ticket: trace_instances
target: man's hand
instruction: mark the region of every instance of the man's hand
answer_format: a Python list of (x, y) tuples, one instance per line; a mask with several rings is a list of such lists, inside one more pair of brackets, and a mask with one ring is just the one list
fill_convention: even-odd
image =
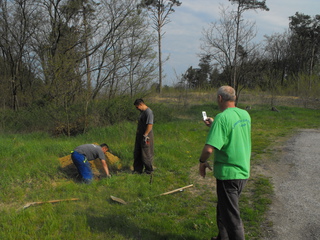
[(212, 124), (214, 120), (214, 119), (210, 117), (205, 120), (204, 119), (204, 123), (207, 125), (205, 126), (211, 127)]
[(143, 140), (145, 144), (148, 144), (149, 143), (149, 139), (151, 139), (147, 136), (149, 135), (143, 135)]
[(201, 163), (200, 161), (199, 168), (199, 173), (204, 179), (206, 175), (206, 168), (210, 168), (208, 169), (212, 171), (212, 169), (209, 163), (207, 162)]

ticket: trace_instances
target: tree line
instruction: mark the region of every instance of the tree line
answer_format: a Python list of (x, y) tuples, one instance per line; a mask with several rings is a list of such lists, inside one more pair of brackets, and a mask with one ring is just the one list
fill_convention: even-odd
[[(162, 38), (165, 33), (162, 28), (170, 22), (170, 16), (182, 2), (175, 0), (108, 0), (104, 1), (86, 0), (0, 0), (0, 78), (1, 110), (0, 129), (55, 129), (68, 135), (85, 131), (90, 123), (98, 125), (132, 117), (131, 110), (127, 108), (134, 96), (146, 94), (150, 89), (156, 89), (160, 94), (162, 87)], [(244, 12), (252, 10), (269, 10), (265, 0), (229, 0), (234, 8), (222, 8), (220, 18), (203, 31), (199, 68), (189, 68), (181, 77), (177, 86), (191, 89), (216, 87), (222, 84), (227, 84), (236, 88), (238, 96), (243, 88), (258, 88), (275, 92), (281, 87), (289, 87), (307, 98), (319, 89), (319, 15), (313, 17), (299, 13), (291, 17), (289, 28), (286, 32), (266, 36), (264, 42), (258, 43), (253, 41), (256, 34), (255, 24), (244, 19)]]
[(312, 97), (317, 98), (320, 90), (319, 70), (320, 24), (320, 15), (312, 16), (297, 12), (295, 15), (289, 17), (289, 25), (287, 30), (282, 33), (275, 33), (270, 36), (265, 36), (262, 42), (255, 42), (256, 32), (255, 23), (247, 20), (243, 16), (244, 12), (252, 9), (261, 10), (269, 10), (266, 5), (265, 1), (238, 0), (240, 1), (231, 1), (237, 6), (232, 8), (228, 7), (221, 7), (220, 12), (220, 18), (217, 22), (213, 22), (203, 31), (201, 41), (201, 50), (199, 64), (197, 68), (189, 67), (182, 76), (178, 85), (189, 88), (204, 88), (217, 87), (223, 84), (227, 84), (236, 88), (239, 97), (241, 91), (245, 88), (255, 88), (270, 91), (273, 95), (281, 90), (279, 89), (288, 89), (288, 93), (306, 98)]
[[(143, 2), (135, 0), (112, 0), (104, 1), (82, 0), (0, 0), (0, 90), (2, 115), (9, 116), (8, 112), (4, 114), (5, 110), (20, 111), (41, 109), (41, 115), (50, 115), (51, 122), (56, 122), (58, 127), (67, 126), (67, 132), (70, 136), (72, 123), (82, 118), (81, 125), (85, 126), (89, 115), (90, 107), (96, 99), (111, 99), (123, 95), (133, 96), (140, 92), (146, 91), (154, 81), (158, 64), (156, 60), (157, 54), (154, 50), (157, 42), (155, 35), (150, 30), (147, 11), (145, 7), (137, 7)], [(10, 116), (6, 123), (15, 118)], [(75, 107), (78, 113), (75, 115)]]
[[(57, 126), (67, 125), (69, 136), (71, 123), (83, 118), (81, 125), (85, 126), (88, 122), (91, 109), (99, 100), (111, 100), (121, 96), (127, 96), (131, 98), (139, 93), (145, 93), (154, 85), (160, 93), (162, 86), (162, 68), (161, 41), (164, 34), (162, 28), (170, 22), (169, 15), (174, 12), (174, 6), (180, 6), (181, 2), (174, 0), (107, 0), (103, 1), (87, 0), (0, 0), (0, 81), (1, 107), (2, 113), (7, 110), (18, 112), (29, 110), (41, 109), (42, 114), (48, 114), (53, 122), (57, 122)], [(106, 107), (102, 112), (108, 112), (111, 108)]]

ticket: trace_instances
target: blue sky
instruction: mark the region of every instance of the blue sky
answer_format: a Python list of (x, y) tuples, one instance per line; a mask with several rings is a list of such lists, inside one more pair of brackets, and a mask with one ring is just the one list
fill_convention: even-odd
[[(197, 67), (200, 59), (197, 55), (200, 51), (200, 41), (203, 29), (208, 27), (209, 23), (214, 22), (219, 18), (219, 5), (232, 6), (228, 0), (179, 0), (183, 3), (180, 7), (176, 7), (174, 13), (170, 15), (171, 22), (164, 27), (165, 34), (163, 41), (163, 58), (170, 56), (169, 60), (164, 64), (164, 73), (166, 76), (162, 83), (165, 85), (174, 85), (177, 81), (176, 75), (181, 76), (190, 66)], [(262, 41), (264, 35), (271, 35), (274, 33), (282, 33), (288, 28), (289, 20), (289, 16), (293, 16), (297, 12), (313, 16), (320, 13), (320, 0), (267, 0), (266, 3), (271, 11), (250, 11), (245, 14), (245, 18), (255, 22), (258, 31), (256, 41)]]

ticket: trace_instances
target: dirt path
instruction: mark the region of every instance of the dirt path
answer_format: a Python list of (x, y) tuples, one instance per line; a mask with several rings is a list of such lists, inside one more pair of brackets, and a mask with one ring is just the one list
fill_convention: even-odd
[(271, 176), (274, 184), (275, 192), (275, 197), (269, 213), (269, 220), (273, 222), (273, 227), (266, 234), (265, 240), (269, 240), (273, 239), (280, 240), (299, 240), (303, 239), (310, 240), (320, 240), (320, 130), (301, 130), (284, 145), (284, 153), (280, 161), (271, 167)]

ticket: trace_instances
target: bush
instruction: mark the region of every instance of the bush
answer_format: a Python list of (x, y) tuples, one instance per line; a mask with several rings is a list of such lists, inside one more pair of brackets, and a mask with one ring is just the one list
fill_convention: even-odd
[[(99, 101), (94, 107), (95, 111), (93, 111), (92, 115), (98, 115), (99, 121), (102, 126), (109, 125), (113, 125), (120, 122), (128, 121), (132, 122), (137, 120), (139, 116), (139, 111), (137, 111), (134, 105), (134, 99), (129, 97), (119, 97), (114, 99), (105, 101)], [(167, 104), (154, 103), (150, 103), (150, 104), (146, 101), (147, 106), (151, 108), (154, 114), (155, 118), (155, 122), (168, 122), (174, 119), (173, 118), (174, 108), (166, 106)]]
[(174, 118), (174, 113), (175, 109), (174, 107), (170, 107), (166, 104), (157, 103), (153, 103), (151, 104), (147, 104), (152, 110), (154, 114), (154, 121), (156, 122), (160, 122), (164, 123), (172, 121)]
[(121, 96), (123, 97), (119, 97), (109, 100), (103, 100), (96, 103), (93, 107), (94, 111), (93, 110), (92, 115), (98, 114), (100, 116), (97, 116), (99, 119), (100, 124), (105, 125), (112, 125), (120, 122), (127, 121), (133, 121), (137, 119), (137, 112), (134, 106), (133, 105), (133, 100), (129, 97), (125, 97)]
[(51, 117), (43, 109), (35, 107), (37, 108), (32, 108), (22, 109), (18, 111), (10, 110), (11, 109), (2, 110), (0, 114), (1, 114), (0, 124), (2, 132), (9, 132), (16, 133), (25, 132), (42, 131), (46, 131), (53, 126), (53, 122)]

